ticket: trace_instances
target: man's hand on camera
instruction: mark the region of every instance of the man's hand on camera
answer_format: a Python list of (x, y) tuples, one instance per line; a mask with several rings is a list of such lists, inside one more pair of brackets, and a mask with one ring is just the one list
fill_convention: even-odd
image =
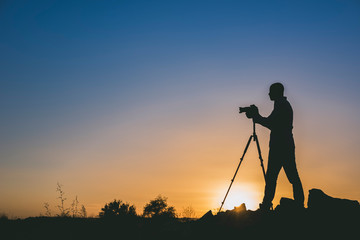
[(245, 114), (247, 118), (252, 119), (253, 117), (254, 116), (250, 113), (252, 112), (246, 112)]
[(252, 105), (251, 104), (250, 109), (247, 113), (246, 111), (246, 115), (249, 119), (253, 118), (255, 118), (259, 115), (259, 111), (256, 105)]
[(251, 105), (253, 115), (258, 115), (259, 113), (258, 107), (255, 105)]

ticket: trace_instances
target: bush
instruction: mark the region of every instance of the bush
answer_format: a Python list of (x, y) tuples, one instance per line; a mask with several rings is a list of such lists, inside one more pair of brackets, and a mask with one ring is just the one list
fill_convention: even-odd
[(168, 206), (167, 202), (167, 198), (160, 195), (159, 196), (155, 198), (156, 199), (150, 201), (150, 203), (146, 204), (144, 208), (143, 215), (145, 217), (163, 217), (174, 218), (176, 217), (175, 208), (172, 206)]
[(131, 205), (127, 203), (124, 203), (120, 200), (116, 200), (115, 198), (115, 200), (109, 203), (105, 204), (105, 205), (101, 210), (99, 214), (99, 217), (109, 217), (128, 216), (136, 216), (136, 209), (134, 205)]

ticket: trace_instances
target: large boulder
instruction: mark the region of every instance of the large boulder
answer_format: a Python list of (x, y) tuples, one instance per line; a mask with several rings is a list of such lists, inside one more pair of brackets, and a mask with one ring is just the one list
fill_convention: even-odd
[(308, 209), (312, 212), (329, 213), (334, 214), (359, 214), (360, 212), (360, 206), (358, 201), (354, 200), (343, 199), (331, 197), (324, 193), (322, 190), (318, 189), (311, 189), (310, 191), (309, 189), (308, 205)]

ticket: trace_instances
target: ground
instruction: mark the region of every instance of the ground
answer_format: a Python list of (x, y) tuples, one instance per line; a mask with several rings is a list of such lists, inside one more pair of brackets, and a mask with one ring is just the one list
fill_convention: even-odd
[(91, 218), (71, 218), (41, 217), (13, 220), (1, 219), (0, 226), (2, 239), (235, 239), (249, 239), (280, 238), (303, 239), (331, 239), (335, 238), (342, 239), (351, 239), (357, 236), (357, 229), (360, 225), (360, 212), (346, 213), (320, 212), (313, 212), (306, 209), (299, 210), (289, 209), (276, 209), (278, 210), (265, 213), (257, 211), (230, 211), (221, 213), (214, 216), (209, 216), (199, 219), (176, 219), (162, 218), (154, 219), (138, 217), (130, 217), (109, 219)]

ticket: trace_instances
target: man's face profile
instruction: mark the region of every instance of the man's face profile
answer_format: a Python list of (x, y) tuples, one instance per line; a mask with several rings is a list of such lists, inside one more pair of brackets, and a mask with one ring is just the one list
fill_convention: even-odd
[(275, 94), (276, 96), (274, 89), (271, 87), (270, 86), (269, 92), (269, 96), (271, 101), (274, 101), (275, 99)]

